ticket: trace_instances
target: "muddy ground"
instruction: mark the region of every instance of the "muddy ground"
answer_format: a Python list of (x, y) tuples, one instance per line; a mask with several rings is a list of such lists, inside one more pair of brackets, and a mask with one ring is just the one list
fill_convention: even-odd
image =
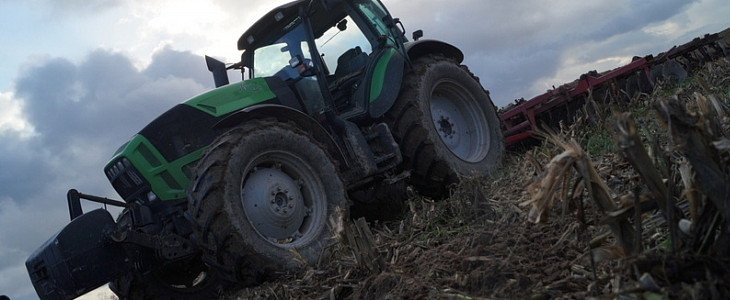
[[(703, 134), (709, 163), (721, 182), (729, 182), (728, 157), (730, 122), (727, 115), (730, 96), (730, 63), (726, 58), (706, 65), (687, 80), (658, 88), (650, 95), (639, 95), (630, 104), (602, 106), (600, 113), (582, 116), (573, 127), (565, 127), (546, 142), (508, 154), (502, 167), (490, 179), (465, 178), (448, 199), (439, 202), (415, 195), (405, 203), (402, 216), (394, 220), (382, 221), (372, 220), (359, 228), (354, 220), (347, 226), (362, 230), (359, 239), (372, 243), (372, 251), (347, 243), (333, 244), (331, 260), (296, 276), (289, 275), (255, 288), (244, 289), (229, 297), (235, 299), (263, 298), (268, 299), (315, 298), (326, 299), (467, 299), (490, 298), (519, 299), (582, 299), (592, 297), (603, 299), (730, 299), (730, 269), (726, 213), (714, 206), (716, 198), (729, 202), (728, 196), (711, 197), (696, 164), (690, 161), (692, 150), (680, 132), (671, 133), (673, 121), (657, 115), (657, 103), (671, 102), (686, 110), (693, 127)], [(651, 159), (637, 164), (656, 168), (670, 200), (669, 205), (679, 212), (667, 223), (647, 182), (651, 180), (640, 174), (624, 148), (617, 145), (616, 115), (624, 111), (636, 126), (637, 135)], [(596, 194), (586, 188), (590, 180), (579, 170), (580, 157), (586, 157), (603, 183), (616, 211), (624, 209), (622, 215), (597, 208)], [(611, 224), (624, 221), (633, 231), (633, 241), (617, 236)], [(559, 163), (552, 159), (571, 150), (574, 155), (556, 173), (547, 173)], [(546, 187), (555, 188), (546, 200), (537, 199)], [(646, 207), (638, 219), (633, 208), (635, 204)], [(688, 164), (690, 177), (681, 177)], [(555, 175), (546, 183), (545, 174)], [(575, 140), (580, 149), (569, 142)]]

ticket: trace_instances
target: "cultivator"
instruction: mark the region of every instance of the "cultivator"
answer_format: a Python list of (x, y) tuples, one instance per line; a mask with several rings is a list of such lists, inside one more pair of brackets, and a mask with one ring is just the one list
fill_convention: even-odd
[(509, 147), (521, 143), (534, 135), (535, 131), (544, 127), (558, 128), (560, 123), (571, 124), (577, 112), (583, 109), (587, 103), (609, 104), (621, 101), (629, 101), (643, 93), (650, 93), (663, 82), (674, 82), (684, 79), (690, 73), (697, 70), (707, 62), (730, 55), (730, 28), (722, 32), (707, 35), (680, 46), (676, 46), (667, 51), (656, 56), (635, 57), (631, 63), (613, 70), (600, 73), (592, 71), (582, 75), (579, 79), (550, 90), (529, 100), (520, 99), (500, 111), (500, 117), (504, 125), (505, 144)]

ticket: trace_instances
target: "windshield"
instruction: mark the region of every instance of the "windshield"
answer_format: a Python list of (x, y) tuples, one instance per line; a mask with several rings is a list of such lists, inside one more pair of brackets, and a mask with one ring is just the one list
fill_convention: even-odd
[[(293, 89), (295, 89), (306, 111), (311, 115), (319, 114), (324, 110), (326, 106), (324, 101), (323, 94), (320, 88), (317, 77), (312, 73), (306, 73), (305, 71), (313, 67), (310, 50), (307, 40), (307, 30), (299, 17), (286, 26), (286, 28), (294, 27), (271, 44), (261, 47), (255, 49), (253, 56), (253, 77), (266, 77), (273, 76), (278, 77), (285, 81), (289, 82)], [(300, 58), (298, 65), (290, 65), (291, 59), (296, 57)]]
[(277, 76), (285, 80), (298, 77), (298, 72), (293, 68), (289, 64), (290, 59), (300, 54), (304, 61), (311, 61), (311, 56), (307, 42), (304, 28), (299, 19), (297, 19), (288, 26), (296, 26), (272, 44), (255, 49), (253, 57), (253, 73), (254, 77), (258, 77)]

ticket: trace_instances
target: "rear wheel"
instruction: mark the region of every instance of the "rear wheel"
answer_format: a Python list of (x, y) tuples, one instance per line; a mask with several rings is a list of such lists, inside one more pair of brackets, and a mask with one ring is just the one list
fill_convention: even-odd
[(411, 182), (421, 193), (434, 197), (444, 197), (450, 184), (457, 183), (460, 175), (487, 175), (498, 166), (504, 153), (504, 143), (499, 120), (493, 103), (478, 81), (467, 68), (448, 58), (433, 55), (419, 58), (414, 61), (412, 70), (407, 73), (400, 94), (393, 107), (387, 112), (385, 117), (393, 131), (394, 138), (399, 142), (404, 159), (404, 166), (412, 170)]
[(246, 285), (257, 284), (283, 271), (296, 271), (308, 264), (315, 265), (335, 235), (329, 220), (339, 220), (347, 215), (347, 203), (344, 187), (333, 162), (322, 147), (305, 132), (291, 125), (274, 122), (257, 121), (234, 128), (213, 142), (201, 160), (188, 193), (189, 197), (189, 217), (195, 223), (194, 234), (196, 241), (203, 250), (206, 262), (231, 279)]

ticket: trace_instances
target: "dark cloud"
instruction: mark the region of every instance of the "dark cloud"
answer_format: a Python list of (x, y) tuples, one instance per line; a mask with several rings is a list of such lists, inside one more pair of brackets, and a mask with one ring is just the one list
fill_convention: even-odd
[(591, 38), (597, 40), (605, 39), (620, 34), (626, 33), (656, 22), (665, 20), (680, 13), (688, 6), (693, 3), (699, 1), (675, 0), (633, 0), (623, 6), (624, 12), (614, 16), (606, 20), (598, 20), (599, 28), (590, 34)]
[(42, 149), (44, 147), (35, 141), (20, 142), (14, 141), (7, 137), (0, 146), (0, 162), (2, 169), (0, 172), (0, 199), (4, 196), (18, 199), (24, 195), (31, 195), (38, 191), (39, 186), (46, 182), (50, 181), (53, 175), (46, 172), (49, 166), (39, 159), (38, 149)]
[(153, 54), (152, 63), (144, 70), (143, 74), (154, 79), (161, 79), (170, 76), (181, 78), (190, 78), (202, 84), (207, 84), (212, 82), (212, 76), (206, 71), (207, 67), (204, 60), (200, 57), (186, 52), (172, 51), (170, 46), (166, 46), (163, 50)]
[[(465, 62), (476, 75), (482, 79), (482, 84), (491, 91), (493, 99), (498, 106), (503, 106), (517, 98), (530, 98), (543, 91), (534, 89), (535, 82), (541, 78), (549, 77), (559, 72), (567, 53), (581, 56), (577, 61), (587, 62), (607, 56), (642, 56), (651, 53), (628, 53), (637, 47), (628, 47), (620, 42), (658, 43), (640, 29), (655, 22), (665, 20), (678, 14), (697, 1), (675, 0), (586, 1), (576, 2), (527, 0), (510, 2), (495, 0), (478, 1), (466, 0), (445, 1), (435, 0), (417, 1), (390, 1), (386, 3), (393, 14), (401, 17), (408, 31), (423, 29), (426, 37), (450, 42), (465, 52)], [(664, 41), (665, 45), (659, 51), (672, 47)], [(558, 86), (564, 82), (554, 82)]]
[(52, 58), (25, 69), (16, 80), (14, 95), (23, 102), (23, 115), (35, 129), (36, 134), (30, 138), (4, 134), (0, 152), (0, 229), (0, 292), (15, 295), (32, 292), (23, 263), (33, 250), (69, 221), (64, 195), (69, 188), (77, 188), (84, 192), (117, 198), (101, 171), (107, 160), (120, 145), (154, 118), (172, 106), (212, 87), (212, 81), (205, 67), (203, 58), (188, 52), (177, 51), (167, 47), (155, 54), (150, 65), (143, 70), (137, 70), (126, 55), (97, 49), (78, 64), (63, 58)]
[(526, 48), (497, 56), (480, 53), (466, 53), (467, 58), (464, 63), (479, 77), (483, 86), (490, 91), (491, 97), (496, 106), (503, 106), (519, 97), (530, 98), (526, 87), (531, 86), (536, 78), (548, 77), (559, 65), (560, 61), (554, 58), (560, 55), (555, 49), (545, 48)]
[[(186, 52), (181, 52), (166, 48), (154, 56), (151, 65), (141, 72), (136, 69), (128, 58), (122, 54), (99, 50), (92, 52), (81, 64), (75, 65), (64, 58), (55, 58), (31, 69), (17, 79), (15, 95), (25, 100), (25, 115), (49, 148), (59, 150), (69, 147), (69, 143), (77, 143), (83, 141), (93, 143), (113, 143), (128, 137), (159, 114), (174, 104), (181, 102), (211, 86), (209, 77), (203, 63), (194, 64), (195, 61), (203, 61), (202, 57)], [(72, 135), (76, 139), (68, 139)]]

